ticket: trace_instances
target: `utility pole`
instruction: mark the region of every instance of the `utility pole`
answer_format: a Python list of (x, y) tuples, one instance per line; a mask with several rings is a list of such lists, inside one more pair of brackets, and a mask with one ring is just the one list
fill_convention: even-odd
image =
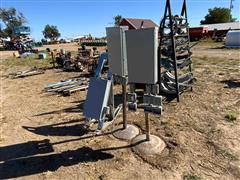
[(235, 0), (230, 0), (230, 8), (228, 9), (230, 9), (229, 22), (231, 21), (231, 14), (233, 7), (233, 1)]

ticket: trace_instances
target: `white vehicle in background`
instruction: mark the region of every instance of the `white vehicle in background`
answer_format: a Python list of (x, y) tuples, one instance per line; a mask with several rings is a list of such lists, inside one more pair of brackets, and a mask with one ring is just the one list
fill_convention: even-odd
[(240, 48), (240, 30), (230, 30), (227, 34), (225, 43), (225, 47), (228, 48)]

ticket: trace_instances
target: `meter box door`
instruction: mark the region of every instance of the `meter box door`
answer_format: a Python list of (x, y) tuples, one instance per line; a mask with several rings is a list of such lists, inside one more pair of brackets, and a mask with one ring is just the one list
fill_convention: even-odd
[(129, 83), (155, 84), (158, 80), (158, 70), (157, 59), (158, 37), (158, 28), (147, 28), (143, 29), (133, 30), (126, 31), (126, 37), (127, 57), (128, 75), (128, 79)]
[(111, 81), (109, 80), (105, 80), (98, 78), (92, 77), (90, 80), (87, 96), (86, 100), (84, 104), (84, 108), (83, 115), (86, 117), (95, 119), (100, 120), (102, 119), (102, 115), (104, 107), (107, 107), (108, 100), (109, 98), (111, 85)]
[(113, 74), (118, 75), (123, 77), (127, 75), (127, 65), (126, 50), (125, 31), (128, 30), (128, 27), (123, 26), (121, 27), (110, 27), (106, 28), (107, 38), (108, 58), (110, 69)]

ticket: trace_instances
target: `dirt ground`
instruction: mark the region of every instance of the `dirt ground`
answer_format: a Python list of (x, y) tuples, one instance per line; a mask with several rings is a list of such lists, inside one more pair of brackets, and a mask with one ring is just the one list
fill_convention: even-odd
[[(48, 69), (44, 74), (18, 79), (11, 79), (5, 76), (11, 72), (29, 68), (29, 64), (9, 64), (10, 59), (6, 52), (1, 52), (1, 108), (0, 121), (1, 125), (0, 138), (0, 179), (14, 178), (29, 179), (98, 179), (102, 180), (115, 179), (190, 179), (194, 180), (201, 179), (240, 179), (240, 121), (239, 117), (240, 97), (240, 78), (239, 74), (240, 60), (240, 50), (223, 49), (221, 44), (210, 44), (204, 43), (193, 47), (193, 72), (198, 81), (192, 91), (182, 93), (180, 103), (173, 102), (164, 102), (164, 113), (160, 118), (150, 115), (151, 134), (162, 137), (168, 145), (161, 155), (149, 157), (141, 156), (134, 153), (129, 146), (129, 142), (117, 140), (111, 134), (114, 127), (121, 122), (122, 115), (121, 113), (113, 124), (100, 136), (95, 136), (83, 129), (84, 118), (83, 120), (82, 109), (87, 92), (83, 91), (67, 97), (56, 95), (51, 95), (41, 92), (48, 83), (79, 76), (78, 72), (64, 72), (58, 69)], [(144, 134), (144, 114), (141, 109), (136, 112), (128, 112), (128, 123), (135, 124)], [(225, 117), (230, 114), (235, 114), (237, 120), (230, 120)], [(69, 50), (77, 50), (76, 46), (70, 46)], [(119, 87), (115, 87), (116, 91), (119, 92)], [(26, 61), (19, 58), (18, 61)]]

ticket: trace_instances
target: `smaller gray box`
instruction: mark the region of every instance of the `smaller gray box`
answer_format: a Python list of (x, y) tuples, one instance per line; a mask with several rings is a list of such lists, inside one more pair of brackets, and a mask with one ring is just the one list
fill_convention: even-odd
[(106, 28), (107, 38), (108, 57), (110, 69), (113, 74), (118, 75), (123, 77), (127, 75), (127, 65), (126, 50), (125, 31), (128, 30), (128, 27), (122, 26), (120, 27), (110, 27)]
[(104, 107), (107, 107), (107, 105), (109, 97), (111, 85), (111, 80), (105, 80), (92, 77), (90, 80), (89, 86), (85, 103), (84, 104), (84, 108), (83, 115), (88, 118), (93, 118), (99, 120), (102, 118), (102, 114)]
[(126, 37), (127, 55), (128, 77), (129, 84), (130, 83), (156, 84), (157, 80), (158, 71), (157, 64), (157, 58), (158, 36), (158, 28), (144, 28), (146, 29), (130, 30), (126, 31)]

